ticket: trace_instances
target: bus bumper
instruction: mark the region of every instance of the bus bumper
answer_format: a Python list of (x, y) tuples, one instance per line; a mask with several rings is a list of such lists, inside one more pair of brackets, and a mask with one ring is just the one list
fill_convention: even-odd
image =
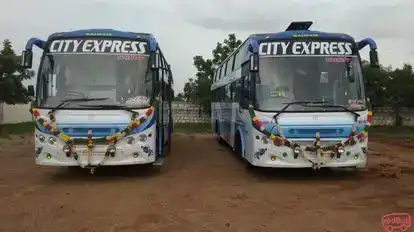
[[(92, 149), (92, 153), (88, 153), (87, 150), (86, 144), (75, 144), (75, 149), (78, 158), (76, 159), (74, 155), (68, 156), (63, 151), (64, 142), (57, 137), (55, 145), (49, 142), (49, 138), (55, 136), (43, 133), (36, 130), (35, 133), (35, 144), (36, 164), (40, 165), (51, 166), (105, 166), (126, 165), (143, 164), (154, 163), (156, 159), (156, 129), (155, 124), (153, 126), (142, 132), (128, 136), (134, 138), (133, 143), (128, 144), (126, 138), (120, 139), (116, 145), (116, 151), (114, 156), (105, 156), (109, 144), (107, 143), (98, 144)], [(42, 136), (46, 139), (41, 143), (40, 136)]]
[[(259, 142), (255, 142), (255, 150), (253, 153), (252, 165), (263, 167), (286, 168), (318, 168), (329, 167), (333, 168), (348, 167), (365, 168), (367, 163), (367, 140), (363, 141), (358, 141), (355, 145), (343, 147), (343, 152), (341, 153), (324, 152), (322, 156), (317, 156), (316, 152), (304, 151), (303, 150), (296, 154), (292, 148), (284, 146), (277, 146), (273, 144), (263, 144)], [(312, 144), (312, 141), (304, 141), (306, 142), (295, 141), (303, 147)], [(322, 148), (326, 144), (331, 143), (335, 143), (338, 141), (321, 141)]]

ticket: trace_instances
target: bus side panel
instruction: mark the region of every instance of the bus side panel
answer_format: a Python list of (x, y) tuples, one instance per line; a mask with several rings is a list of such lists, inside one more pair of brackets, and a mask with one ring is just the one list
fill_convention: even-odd
[(236, 129), (236, 116), (237, 118), (238, 105), (240, 104), (232, 102), (230, 108), (231, 108), (230, 111), (231, 116), (230, 125), (229, 142), (232, 148), (236, 147), (235, 146), (235, 142)]
[(244, 151), (244, 157), (247, 161), (251, 163), (254, 161), (253, 156), (253, 145), (254, 141), (253, 128), (251, 121), (250, 115), (247, 109), (240, 109), (242, 110), (238, 112), (239, 121), (238, 119), (241, 129), (242, 133), (243, 131), (243, 136), (241, 136), (243, 140), (242, 142)]
[(169, 105), (168, 101), (163, 101), (163, 103), (162, 105), (164, 110), (163, 111), (163, 120), (164, 138), (164, 145), (167, 142), (169, 133), (170, 132), (169, 125), (169, 114), (170, 108), (169, 110)]
[(231, 102), (224, 102), (226, 103), (222, 103), (222, 107), (223, 125), (223, 137), (226, 142), (230, 145), (232, 146), (233, 145), (232, 141), (234, 140), (232, 137), (234, 131), (233, 126), (234, 122), (233, 115), (233, 103)]
[(225, 128), (226, 128), (225, 123), (224, 111), (225, 103), (223, 102), (217, 102), (216, 105), (216, 113), (217, 117), (218, 127), (219, 136), (225, 141), (226, 141)]

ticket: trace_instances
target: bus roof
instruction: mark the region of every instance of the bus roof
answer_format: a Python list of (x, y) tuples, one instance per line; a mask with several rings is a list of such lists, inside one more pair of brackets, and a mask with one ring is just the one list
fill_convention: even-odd
[(102, 36), (128, 38), (130, 39), (141, 38), (148, 40), (154, 39), (153, 35), (149, 33), (143, 33), (127, 32), (118, 30), (110, 29), (99, 29), (95, 28), (97, 29), (83, 29), (71, 31), (63, 32), (57, 32), (50, 35), (48, 39), (52, 39), (55, 37), (74, 37), (95, 36)]
[(353, 40), (355, 39), (351, 36), (346, 34), (340, 33), (332, 33), (310, 30), (293, 30), (289, 31), (285, 31), (276, 33), (269, 33), (253, 34), (248, 37), (248, 39), (252, 39), (257, 41), (258, 42), (269, 39), (289, 39), (310, 38), (331, 39), (340, 39)]

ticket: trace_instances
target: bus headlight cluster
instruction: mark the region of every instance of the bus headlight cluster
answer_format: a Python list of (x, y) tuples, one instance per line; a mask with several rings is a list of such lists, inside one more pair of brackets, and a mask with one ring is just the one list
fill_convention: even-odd
[(126, 139), (126, 143), (130, 145), (134, 144), (135, 143), (135, 139), (132, 137), (127, 137)]
[(55, 137), (49, 137), (48, 140), (49, 144), (53, 145), (57, 144), (55, 143), (57, 142)]
[(139, 141), (144, 142), (147, 140), (147, 136), (145, 134), (141, 134), (140, 136), (139, 134)]
[(44, 135), (40, 134), (36, 134), (36, 136), (35, 136), (38, 140), (39, 142), (44, 143), (47, 141), (47, 143), (49, 143), (51, 145), (55, 145), (57, 144), (57, 140), (55, 136), (45, 137)]

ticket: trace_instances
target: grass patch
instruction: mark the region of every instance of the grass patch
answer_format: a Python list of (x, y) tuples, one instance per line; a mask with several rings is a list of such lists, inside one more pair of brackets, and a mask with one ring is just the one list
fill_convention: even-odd
[(211, 123), (175, 123), (174, 126), (174, 132), (183, 133), (210, 133), (212, 132)]
[(34, 132), (34, 122), (23, 122), (25, 123), (8, 124), (4, 124), (0, 125), (0, 137), (4, 138), (8, 138), (11, 135), (23, 134), (25, 133)]

